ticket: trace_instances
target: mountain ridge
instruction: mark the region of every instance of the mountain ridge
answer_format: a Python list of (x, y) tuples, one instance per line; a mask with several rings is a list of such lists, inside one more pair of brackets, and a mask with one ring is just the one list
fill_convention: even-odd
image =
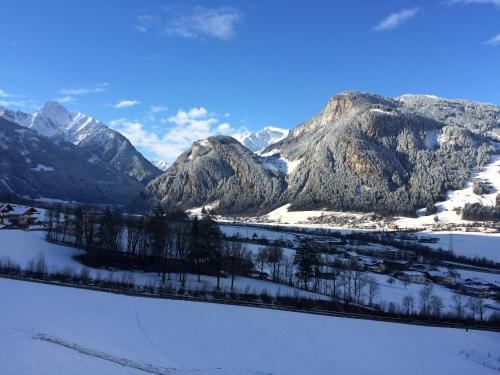
[[(324, 108), (317, 114), (293, 128), (285, 138), (265, 148), (254, 162), (274, 173), (279, 182), (279, 189), (269, 196), (266, 205), (269, 210), (290, 203), (296, 209), (323, 207), (337, 210), (374, 211), (388, 214), (395, 213), (414, 215), (416, 210), (431, 204), (443, 198), (447, 190), (460, 188), (474, 169), (482, 165), (495, 150), (488, 135), (492, 132), (497, 132), (500, 125), (500, 108), (493, 106), (485, 109), (481, 103), (462, 103), (418, 97), (414, 100), (383, 97), (377, 94), (358, 92), (344, 92), (330, 98)], [(173, 188), (167, 179), (156, 179), (147, 186), (149, 198)], [(204, 174), (218, 175), (217, 162), (193, 169), (188, 168), (190, 181)], [(190, 204), (213, 204), (212, 200), (194, 199), (187, 194), (178, 198), (176, 205), (188, 209)], [(218, 208), (221, 212), (237, 213), (234, 207), (219, 201)], [(233, 194), (244, 200), (253, 195), (243, 184), (242, 191)], [(262, 174), (261, 181), (257, 182), (259, 190), (270, 183), (269, 176)], [(214, 184), (220, 189), (225, 190), (225, 177), (221, 176)], [(153, 200), (167, 205), (170, 198), (165, 197)], [(285, 170), (277, 165), (278, 160), (290, 167)], [(250, 211), (262, 208), (261, 203), (253, 207), (245, 207)], [(182, 185), (182, 173), (177, 179), (176, 185)], [(452, 109), (446, 107), (450, 102), (455, 104)], [(203, 196), (206, 192), (199, 189), (197, 193)], [(186, 164), (189, 160), (177, 159)], [(484, 120), (478, 124), (476, 120)]]
[(54, 140), (70, 142), (94, 154), (117, 171), (123, 173), (144, 184), (161, 174), (160, 170), (153, 165), (139, 153), (126, 137), (91, 116), (86, 115), (80, 112), (70, 112), (58, 102), (52, 101), (46, 103), (32, 114), (11, 111), (0, 107), (0, 116), (33, 130), (39, 134)]

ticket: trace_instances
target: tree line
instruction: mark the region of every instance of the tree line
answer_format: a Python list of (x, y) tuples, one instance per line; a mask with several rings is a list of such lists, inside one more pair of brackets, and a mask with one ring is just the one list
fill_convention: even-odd
[(161, 275), (161, 283), (171, 279), (171, 274), (176, 274), (180, 283), (184, 286), (189, 273), (196, 274), (199, 282), (202, 274), (215, 276), (217, 281), (216, 288), (219, 289), (221, 277), (230, 277), (232, 290), (238, 277), (251, 271), (254, 267), (249, 251), (240, 243), (223, 241), (223, 235), (212, 214), (204, 209), (201, 218), (196, 217), (190, 218), (182, 211), (167, 211), (158, 205), (150, 214), (143, 216), (122, 214), (109, 208), (102, 211), (88, 207), (79, 207), (70, 212), (61, 212), (49, 211), (47, 215), (47, 241), (60, 242), (83, 249), (84, 253), (79, 259), (85, 264), (98, 267), (109, 266), (154, 271)]

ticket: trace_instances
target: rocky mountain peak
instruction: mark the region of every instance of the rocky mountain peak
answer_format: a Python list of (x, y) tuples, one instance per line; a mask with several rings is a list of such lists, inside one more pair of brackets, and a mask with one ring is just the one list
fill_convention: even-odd
[(271, 126), (266, 126), (258, 131), (253, 133), (247, 134), (241, 141), (242, 144), (250, 150), (256, 153), (260, 153), (267, 147), (270, 145), (278, 142), (287, 136), (289, 132), (288, 130)]
[(396, 108), (400, 105), (399, 101), (393, 99), (370, 93), (354, 91), (346, 91), (331, 97), (322, 111), (307, 121), (301, 124), (291, 131), (290, 135), (294, 138), (303, 134), (315, 132), (319, 129), (325, 126), (339, 124), (349, 121), (355, 116), (372, 108)]
[(32, 115), (31, 123), (27, 126), (40, 134), (46, 136), (51, 137), (64, 130), (72, 120), (72, 115), (66, 108), (56, 101), (52, 101), (46, 103)]

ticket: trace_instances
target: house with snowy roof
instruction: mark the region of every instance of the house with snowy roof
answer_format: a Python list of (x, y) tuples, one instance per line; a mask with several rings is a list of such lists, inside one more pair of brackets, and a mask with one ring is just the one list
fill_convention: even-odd
[(422, 272), (413, 270), (407, 270), (409, 271), (404, 271), (398, 272), (398, 273), (394, 275), (399, 279), (407, 282), (423, 284), (428, 282), (428, 280), (426, 274)]
[(11, 209), (7, 211), (3, 219), (10, 222), (11, 224), (21, 226), (27, 226), (31, 225), (35, 223), (40, 213), (36, 208), (27, 206), (15, 205), (10, 205)]
[(2, 204), (0, 202), (0, 224), (4, 224), (4, 222), (8, 217), (9, 213), (13, 211), (14, 209), (10, 204), (6, 203)]

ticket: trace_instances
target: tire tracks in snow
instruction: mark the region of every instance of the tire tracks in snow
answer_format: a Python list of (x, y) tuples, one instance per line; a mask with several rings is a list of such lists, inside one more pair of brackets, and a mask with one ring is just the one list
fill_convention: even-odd
[(157, 351), (166, 357), (171, 361), (176, 364), (181, 368), (185, 368), (185, 367), (166, 352), (161, 349), (152, 339), (146, 331), (142, 325), (137, 309), (141, 301), (139, 299), (135, 305), (134, 310), (136, 321), (136, 323), (143, 335)]
[(177, 375), (202, 374), (206, 375), (217, 374), (222, 375), (221, 369), (197, 369), (189, 370), (170, 368), (166, 368), (142, 362), (135, 361), (93, 349), (46, 334), (39, 333), (32, 335), (32, 338), (61, 346), (75, 351), (79, 353), (111, 362), (115, 363), (119, 365), (143, 371), (149, 373), (159, 375)]

